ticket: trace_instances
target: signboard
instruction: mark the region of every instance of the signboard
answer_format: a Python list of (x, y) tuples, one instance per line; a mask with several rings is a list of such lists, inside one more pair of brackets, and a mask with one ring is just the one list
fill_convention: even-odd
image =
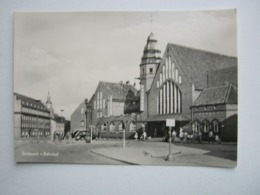
[(175, 127), (175, 119), (166, 119), (166, 126), (171, 127)]

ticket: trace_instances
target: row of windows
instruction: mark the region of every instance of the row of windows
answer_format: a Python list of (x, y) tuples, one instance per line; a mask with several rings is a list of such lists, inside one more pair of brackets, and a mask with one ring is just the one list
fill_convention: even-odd
[(50, 121), (47, 119), (39, 118), (30, 116), (26, 116), (22, 115), (22, 119), (24, 120), (35, 121), (48, 123)]
[(22, 105), (30, 106), (36, 108), (43, 110), (47, 110), (45, 107), (41, 106), (38, 105), (38, 106), (34, 104), (22, 101)]
[[(208, 110), (209, 108), (209, 106), (205, 106), (201, 108), (204, 110)], [(213, 109), (217, 109), (217, 106), (213, 106)], [(196, 107), (196, 111), (200, 110), (199, 109), (199, 107)]]
[(97, 112), (97, 118), (102, 118), (103, 114), (102, 112)]
[(35, 124), (22, 123), (22, 127), (27, 128), (50, 128), (50, 124), (37, 124), (39, 125)]
[[(31, 135), (36, 136), (36, 135), (41, 136), (43, 135), (48, 136), (52, 133), (49, 132), (31, 132)], [(22, 133), (22, 136), (29, 136), (29, 134), (30, 136), (29, 131), (22, 131), (21, 135)]]
[(159, 88), (167, 79), (171, 79), (173, 80), (177, 83), (181, 84), (182, 82), (182, 77), (179, 75), (177, 67), (176, 69), (173, 62), (171, 62), (171, 58), (167, 57), (169, 58), (166, 58), (166, 65), (163, 65), (162, 72), (163, 73), (160, 73), (159, 79), (157, 81), (157, 88)]
[[(105, 131), (109, 130), (110, 132), (114, 132), (116, 131), (116, 127), (114, 122), (111, 122), (108, 126), (106, 123), (102, 123), (100, 127), (101, 129), (101, 131)], [(129, 127), (129, 131), (132, 132), (136, 131), (136, 123), (132, 122), (130, 122)], [(125, 124), (124, 122), (120, 122), (118, 126), (118, 130), (121, 131), (123, 131), (125, 128)]]
[(160, 114), (165, 114), (180, 113), (182, 110), (182, 94), (180, 90), (176, 84), (171, 81), (167, 81), (161, 88), (157, 97), (157, 113)]
[(223, 112), (203, 112), (201, 113), (194, 113), (194, 116), (201, 115), (216, 115), (225, 113)]
[(49, 113), (44, 112), (32, 109), (23, 107), (22, 110), (22, 112), (29, 113), (41, 116), (45, 116), (48, 117), (49, 115)]
[(214, 119), (214, 120), (210, 122), (207, 120), (201, 121), (203, 122), (197, 121), (196, 121), (192, 124), (192, 128), (194, 132), (196, 132), (200, 130), (201, 131), (205, 133), (209, 132), (211, 130), (216, 133), (218, 133), (220, 128), (221, 123), (218, 120)]

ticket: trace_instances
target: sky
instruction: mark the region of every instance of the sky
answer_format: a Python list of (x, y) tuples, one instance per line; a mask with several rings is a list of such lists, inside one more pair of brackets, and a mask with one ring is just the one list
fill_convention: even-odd
[(69, 120), (72, 113), (79, 105), (86, 98), (90, 99), (95, 91), (99, 81), (120, 82), (130, 81), (130, 85), (136, 82), (138, 89), (139, 81), (134, 78), (139, 77), (139, 67), (145, 44), (150, 33), (153, 32), (158, 42), (157, 47), (164, 53), (167, 43), (172, 43), (214, 52), (230, 56), (237, 56), (236, 10), (212, 10), (210, 11), (189, 11), (167, 12), (16, 12), (14, 18), (14, 91), (46, 102), (49, 90), (55, 112), (65, 117)]

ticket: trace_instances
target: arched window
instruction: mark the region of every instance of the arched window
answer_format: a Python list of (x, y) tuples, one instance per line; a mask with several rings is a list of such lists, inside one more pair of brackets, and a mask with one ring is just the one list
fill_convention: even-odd
[(101, 131), (106, 131), (107, 130), (107, 126), (106, 123), (103, 123), (101, 126)]
[(83, 120), (81, 120), (81, 127), (84, 127), (85, 125), (85, 121)]
[(124, 122), (120, 122), (119, 127), (119, 131), (123, 131), (124, 128), (125, 130), (125, 126)]
[(199, 131), (201, 127), (201, 124), (197, 119), (192, 125), (193, 132), (198, 132)]
[(130, 128), (130, 132), (136, 131), (136, 123), (133, 121), (131, 121), (129, 126)]
[(182, 93), (179, 88), (174, 82), (170, 81), (166, 81), (161, 87), (159, 91), (159, 93), (157, 97), (157, 108), (158, 114), (166, 114), (181, 113), (182, 111)]
[(220, 122), (216, 119), (215, 118), (212, 122), (213, 132), (218, 133), (219, 131)]
[(209, 132), (210, 126), (210, 124), (208, 120), (204, 120), (203, 123), (203, 132), (205, 133)]
[(114, 122), (111, 122), (109, 128), (111, 132), (114, 132), (115, 130), (115, 126)]

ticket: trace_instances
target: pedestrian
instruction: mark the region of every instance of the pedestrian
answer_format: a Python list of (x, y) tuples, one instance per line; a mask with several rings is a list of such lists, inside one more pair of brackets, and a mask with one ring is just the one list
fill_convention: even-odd
[(217, 143), (221, 143), (221, 140), (218, 134), (215, 136), (215, 142)]
[(143, 133), (143, 140), (146, 140), (147, 138), (147, 134), (145, 130)]
[(213, 145), (214, 141), (214, 136), (212, 130), (210, 130), (209, 133), (209, 143), (212, 143)]
[(176, 135), (177, 135), (175, 130), (173, 130), (172, 135), (172, 142), (176, 141), (175, 140)]
[(68, 144), (69, 143), (70, 135), (68, 131), (65, 136), (65, 137), (67, 141), (66, 143)]
[(183, 135), (184, 139), (183, 137), (183, 142), (186, 143), (188, 138), (188, 132), (186, 131), (184, 131)]
[(183, 130), (184, 129), (180, 128), (179, 136), (180, 140), (180, 142), (183, 142), (184, 134), (183, 135)]
[(134, 136), (135, 140), (139, 139), (138, 138), (138, 133), (136, 131)]
[(199, 143), (202, 143), (202, 134), (201, 130), (198, 130), (198, 135)]

